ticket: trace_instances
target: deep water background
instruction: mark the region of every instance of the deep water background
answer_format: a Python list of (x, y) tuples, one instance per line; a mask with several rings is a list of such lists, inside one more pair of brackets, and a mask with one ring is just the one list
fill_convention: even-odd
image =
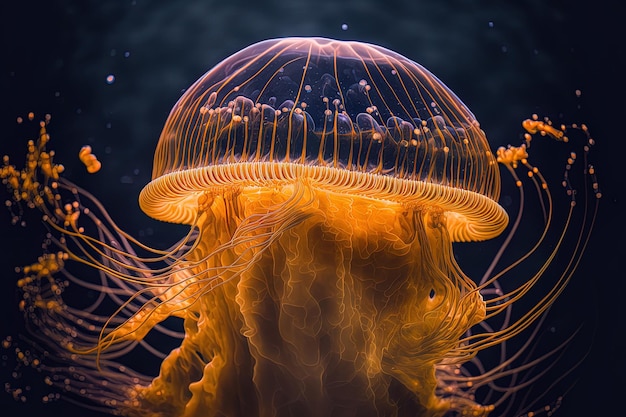
[[(141, 213), (136, 202), (139, 191), (150, 180), (153, 151), (168, 113), (185, 88), (221, 60), (248, 45), (264, 39), (289, 36), (317, 36), (371, 42), (394, 50), (425, 66), (455, 92), (475, 114), (494, 147), (520, 141), (521, 121), (534, 112), (560, 121), (587, 122), (597, 142), (593, 155), (604, 195), (599, 218), (585, 259), (546, 323), (563, 340), (582, 322), (583, 327), (572, 355), (588, 353), (586, 360), (567, 378), (576, 384), (568, 391), (557, 416), (623, 415), (626, 367), (624, 348), (626, 276), (622, 263), (625, 254), (623, 123), (626, 118), (624, 29), (617, 3), (604, 0), (585, 2), (526, 0), (514, 2), (492, 1), (297, 0), (285, 1), (159, 1), (137, 0), (104, 1), (55, 0), (1, 2), (0, 155), (8, 153), (19, 164), (29, 130), (16, 124), (17, 116), (52, 114), (53, 147), (67, 168), (66, 176), (96, 194), (123, 228), (156, 247), (166, 247), (184, 233), (185, 228), (157, 223)], [(11, 225), (8, 210), (0, 209), (0, 338), (18, 334), (23, 326), (17, 307), (14, 266), (29, 264), (38, 255), (41, 230), (34, 215), (27, 229)], [(25, 404), (16, 402), (8, 393), (0, 392), (0, 414), (7, 417), (22, 415), (35, 417), (99, 415), (65, 402), (43, 405), (34, 393)], [(90, 144), (104, 165), (100, 173), (88, 177), (75, 155), (84, 144)], [(535, 163), (561, 171), (563, 158), (552, 159), (536, 148)], [(14, 382), (6, 357), (0, 360), (0, 383)], [(458, 246), (459, 260), (469, 271), (481, 270)], [(496, 242), (479, 250), (492, 253)], [(110, 74), (115, 82), (106, 83)]]

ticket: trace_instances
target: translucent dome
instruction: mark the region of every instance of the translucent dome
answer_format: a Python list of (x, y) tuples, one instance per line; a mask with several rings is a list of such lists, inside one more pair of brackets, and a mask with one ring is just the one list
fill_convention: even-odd
[(500, 192), (498, 168), (485, 136), (473, 114), (443, 83), (420, 65), (394, 52), (375, 45), (318, 38), (289, 38), (263, 41), (234, 54), (206, 73), (184, 93), (172, 110), (161, 135), (154, 158), (153, 181), (142, 190), (140, 204), (146, 213), (161, 220), (192, 224), (196, 218), (199, 196), (211, 188), (227, 185), (254, 187), (305, 176), (321, 188), (401, 203), (434, 207), (445, 213), (452, 240), (482, 240), (498, 235), (509, 221), (506, 213), (496, 202)]

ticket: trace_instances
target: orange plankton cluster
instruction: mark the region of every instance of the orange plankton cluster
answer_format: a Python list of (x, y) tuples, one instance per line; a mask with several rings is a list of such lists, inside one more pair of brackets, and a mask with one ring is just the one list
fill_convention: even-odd
[(86, 168), (89, 173), (95, 173), (99, 171), (101, 167), (101, 163), (97, 158), (92, 152), (92, 148), (88, 145), (82, 147), (79, 153), (79, 158)]

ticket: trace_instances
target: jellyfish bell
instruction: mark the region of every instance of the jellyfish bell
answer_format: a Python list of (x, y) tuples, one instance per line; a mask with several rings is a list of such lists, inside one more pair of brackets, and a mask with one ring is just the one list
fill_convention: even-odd
[(498, 169), (484, 134), (472, 113), (445, 85), (420, 65), (394, 52), (375, 45), (318, 38), (289, 38), (261, 42), (236, 53), (205, 74), (188, 89), (171, 111), (155, 151), (153, 181), (141, 192), (140, 203), (146, 213), (160, 220), (193, 223), (197, 213), (197, 199), (207, 187), (236, 184), (244, 186), (267, 181), (283, 182), (291, 177), (307, 177), (320, 186), (389, 201), (420, 204), (426, 201), (450, 214), (449, 230), (454, 241), (486, 239), (498, 235), (507, 224), (507, 213), (497, 205), (500, 188)]
[[(414, 61), (375, 45), (318, 38), (288, 38), (260, 42), (232, 55), (205, 74), (183, 94), (170, 113), (156, 148), (152, 180), (142, 191), (138, 202), (146, 214), (159, 220), (191, 225), (189, 234), (167, 251), (147, 248), (117, 227), (98, 200), (54, 172), (60, 171), (45, 147), (48, 137), (43, 123), (40, 142), (29, 147), (29, 165), (19, 173), (6, 159), (1, 177), (13, 192), (14, 203), (25, 202), (42, 210), (52, 232), (47, 244), (59, 247), (23, 270), (24, 311), (71, 376), (58, 385), (116, 413), (128, 415), (208, 416), (367, 415), (486, 415), (525, 385), (512, 383), (498, 390), (500, 398), (483, 404), (476, 396), (477, 390), (509, 375), (529, 371), (530, 365), (513, 366), (519, 352), (478, 375), (464, 373), (464, 364), (478, 363), (477, 352), (500, 344), (530, 327), (546, 311), (570, 278), (569, 264), (548, 295), (517, 320), (509, 319), (512, 306), (543, 275), (539, 271), (519, 288), (504, 293), (497, 282), (510, 268), (475, 281), (466, 276), (453, 258), (452, 242), (486, 240), (505, 231), (510, 218), (498, 202), (500, 191), (499, 161), (517, 178), (515, 168), (528, 167), (529, 179), (548, 192), (540, 172), (529, 164), (525, 147), (502, 149), (495, 156), (473, 114), (441, 81)], [(117, 307), (112, 309), (100, 300), (88, 309), (74, 309), (63, 300), (58, 274), (81, 287), (96, 289)], [(152, 378), (133, 371), (122, 360), (133, 349), (143, 349), (163, 358), (158, 376)], [(146, 338), (157, 331), (180, 340), (178, 348), (164, 353)], [(78, 261), (100, 270), (95, 281), (68, 273), (69, 261)], [(535, 119), (526, 123), (533, 133), (563, 132)], [(88, 148), (80, 152), (87, 169), (96, 172), (101, 165)], [(184, 320), (184, 335), (166, 327), (170, 316)], [(97, 228), (99, 237), (91, 237), (83, 226), (86, 221)], [(496, 329), (487, 321), (505, 315)], [(576, 261), (582, 254), (583, 244), (570, 257)], [(550, 265), (559, 244), (542, 266)], [(582, 228), (583, 242), (591, 230)]]

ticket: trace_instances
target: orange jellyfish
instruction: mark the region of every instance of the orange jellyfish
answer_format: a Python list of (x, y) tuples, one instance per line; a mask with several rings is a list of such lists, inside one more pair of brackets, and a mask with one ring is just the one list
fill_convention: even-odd
[[(167, 250), (150, 249), (121, 230), (94, 196), (67, 180), (46, 145), (49, 137), (43, 121), (39, 141), (30, 141), (27, 166), (19, 171), (7, 158), (0, 174), (13, 196), (7, 204), (17, 217), (24, 206), (39, 208), (49, 229), (42, 258), (21, 270), (22, 304), (34, 344), (47, 354), (27, 362), (44, 372), (48, 384), (62, 388), (68, 397), (115, 414), (131, 416), (485, 416), (505, 405), (545, 373), (535, 367), (559, 349), (532, 358), (537, 324), (568, 282), (583, 254), (595, 215), (592, 197), (599, 192), (592, 166), (584, 166), (586, 194), (576, 193), (568, 175), (564, 182), (573, 199), (563, 225), (555, 225), (552, 197), (541, 172), (527, 161), (531, 133), (565, 140), (565, 130), (579, 130), (585, 139), (583, 159), (593, 142), (584, 126), (553, 127), (549, 121), (527, 120), (526, 144), (493, 152), (472, 112), (440, 81), (417, 63), (380, 46), (318, 38), (293, 38), (263, 41), (234, 54), (206, 73), (182, 95), (168, 118), (156, 148), (152, 181), (140, 192), (139, 205), (151, 218), (190, 225), (189, 234)], [(545, 216), (538, 242), (509, 266), (497, 271), (498, 262), (525, 218), (521, 211), (509, 226), (509, 216), (499, 203), (501, 178), (499, 162), (508, 169), (524, 198), (525, 183), (534, 189)], [(453, 242), (483, 241), (508, 230), (502, 249), (484, 264), (489, 267), (482, 279), (467, 277), (454, 259)], [(521, 333), (529, 339), (487, 370), (480, 361), (480, 351), (497, 348)], [(133, 351), (162, 358), (158, 377), (148, 376), (133, 370)], [(520, 315), (512, 307), (549, 274), (553, 286)], [(556, 230), (545, 258), (529, 272), (526, 264)], [(96, 291), (97, 298), (69, 304), (66, 292)], [(80, 156), (91, 173), (101, 166), (87, 147)], [(529, 275), (516, 288), (507, 288), (506, 278), (523, 272)], [(171, 351), (158, 342), (160, 334), (179, 344)], [(562, 250), (570, 235), (575, 237), (574, 249)], [(553, 272), (557, 254), (564, 266)], [(568, 167), (578, 166), (572, 153)]]

